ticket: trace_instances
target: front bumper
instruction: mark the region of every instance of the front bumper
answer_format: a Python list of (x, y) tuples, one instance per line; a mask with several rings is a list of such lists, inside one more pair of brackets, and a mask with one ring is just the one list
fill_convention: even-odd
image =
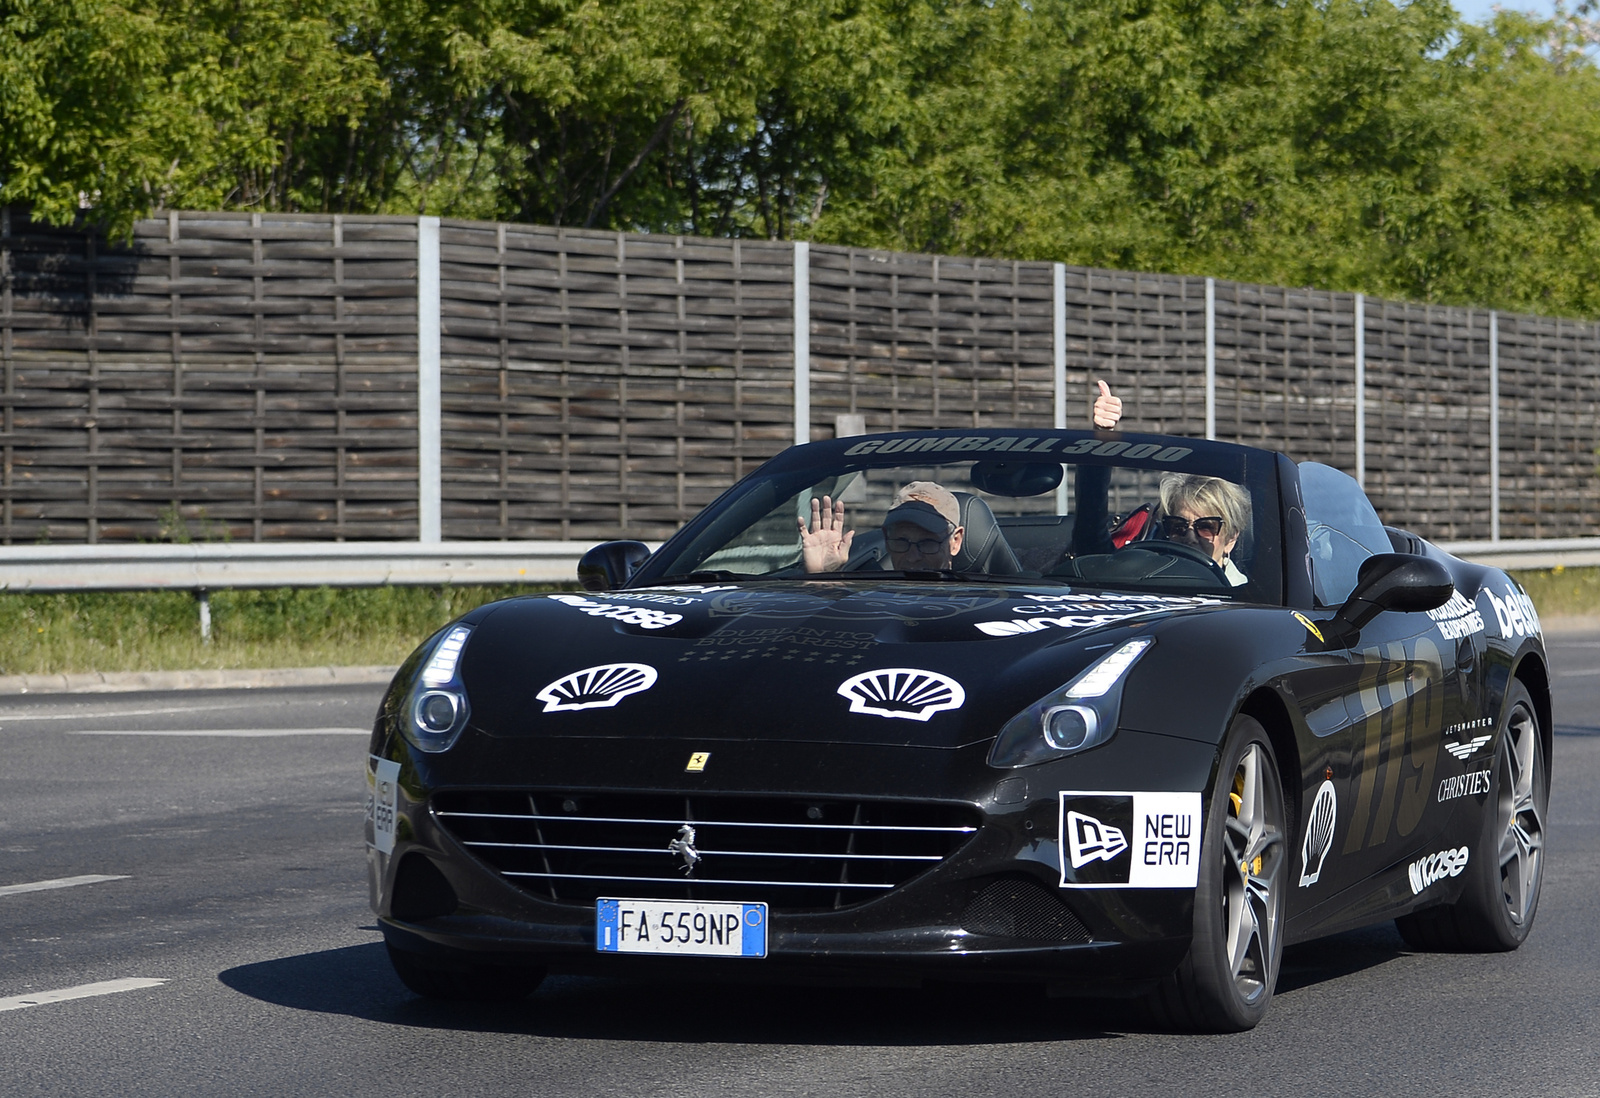
[[(889, 891), (838, 910), (785, 910), (781, 896), (751, 894), (769, 903), (768, 956), (760, 960), (603, 954), (596, 952), (594, 903), (554, 902), (506, 876), (459, 841), (433, 809), (436, 792), (466, 788), (508, 788), (508, 784), (464, 781), (478, 774), (538, 775), (537, 789), (598, 789), (596, 757), (596, 745), (483, 740), (489, 759), (476, 754), (472, 776), (437, 756), (414, 757), (402, 745), (389, 745), (402, 765), (396, 841), (392, 854), (368, 848), (373, 907), (392, 948), (578, 973), (721, 980), (829, 980), (890, 983), (929, 979), (1043, 983), (1107, 993), (1157, 979), (1175, 968), (1187, 950), (1193, 915), (1192, 889), (1062, 889), (1058, 843), (1058, 789), (1128, 790), (1128, 766), (1137, 761), (1139, 789), (1196, 789), (1209, 779), (1215, 749), (1191, 741), (1123, 732), (1104, 749), (1011, 774), (986, 767), (987, 744), (953, 751), (836, 745), (743, 744), (747, 750), (720, 751), (717, 783), (693, 775), (695, 795), (821, 796), (927, 801), (930, 788), (974, 809), (977, 828), (953, 853)], [(632, 775), (648, 774), (655, 754), (679, 767), (696, 745), (658, 741), (605, 752), (608, 757), (628, 756)], [(663, 793), (614, 774), (608, 787)], [(635, 895), (622, 884), (608, 895)]]

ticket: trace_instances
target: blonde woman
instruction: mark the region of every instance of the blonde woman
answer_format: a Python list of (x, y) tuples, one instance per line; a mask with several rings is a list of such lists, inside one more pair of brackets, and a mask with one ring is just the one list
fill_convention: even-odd
[(1189, 545), (1208, 555), (1223, 572), (1232, 586), (1241, 586), (1248, 580), (1231, 558), (1231, 553), (1250, 529), (1250, 503), (1248, 495), (1242, 487), (1224, 479), (1196, 474), (1171, 473), (1162, 477), (1160, 484), (1160, 508), (1158, 518), (1161, 533), (1167, 540)]

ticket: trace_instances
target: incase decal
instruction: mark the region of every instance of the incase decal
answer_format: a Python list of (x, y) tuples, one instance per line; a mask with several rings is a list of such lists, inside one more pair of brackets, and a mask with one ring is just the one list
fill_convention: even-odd
[(1460, 875), (1468, 865), (1469, 852), (1466, 845), (1452, 850), (1447, 850), (1425, 857), (1409, 865), (1409, 878), (1413, 894), (1419, 894), (1433, 884), (1446, 878)]
[(1301, 853), (1303, 868), (1299, 883), (1299, 887), (1308, 887), (1318, 882), (1325, 859), (1332, 846), (1337, 814), (1337, 798), (1335, 788), (1331, 780), (1325, 780), (1320, 786), (1314, 799)]
[(1491, 784), (1491, 771), (1483, 770), (1450, 777), (1442, 780), (1438, 788), (1437, 801), (1441, 802), (1489, 792)]
[(936, 712), (958, 709), (965, 701), (964, 688), (954, 680), (937, 672), (907, 668), (887, 668), (862, 673), (845, 680), (836, 692), (850, 701), (850, 712), (897, 718), (926, 721)]
[(617, 663), (595, 666), (571, 673), (547, 685), (535, 695), (538, 700), (545, 702), (544, 713), (614, 707), (624, 697), (647, 690), (657, 681), (657, 671), (651, 666), (632, 663)]
[(1486, 624), (1481, 613), (1457, 591), (1453, 593), (1448, 601), (1442, 606), (1425, 612), (1438, 625), (1445, 640), (1455, 640), (1482, 632)]
[(1197, 792), (1060, 792), (1059, 857), (1062, 888), (1194, 888), (1197, 882), (1201, 841), (1201, 794)]
[(594, 601), (577, 595), (565, 594), (555, 594), (548, 597), (591, 616), (614, 619), (625, 624), (631, 624), (647, 629), (660, 629), (674, 624), (682, 620), (682, 614), (669, 613), (644, 607), (618, 605)]
[(975, 627), (986, 635), (1000, 637), (1014, 636), (1041, 631), (1051, 627), (1072, 629), (1089, 628), (1148, 614), (1195, 606), (1219, 604), (1221, 600), (1203, 597), (1164, 597), (1160, 596), (1070, 593), (1061, 595), (1040, 595), (1031, 603), (1014, 606), (1012, 612), (1027, 615), (1062, 615), (1050, 617), (1033, 617), (976, 623)]

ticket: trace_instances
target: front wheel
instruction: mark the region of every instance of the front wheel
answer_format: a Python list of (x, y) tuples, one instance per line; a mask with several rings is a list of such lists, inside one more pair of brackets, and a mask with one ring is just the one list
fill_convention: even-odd
[(1484, 805), (1481, 829), (1470, 854), (1461, 896), (1455, 903), (1427, 909), (1398, 918), (1396, 924), (1406, 942), (1416, 949), (1494, 952), (1516, 950), (1531, 932), (1542, 884), (1545, 817), (1548, 809), (1549, 773), (1541, 729), (1531, 695), (1519, 681), (1513, 680), (1507, 693), (1495, 760), (1492, 798)]
[(1177, 1029), (1195, 1032), (1239, 1032), (1258, 1025), (1269, 1005), (1281, 963), (1286, 879), (1285, 805), (1281, 779), (1271, 742), (1260, 722), (1240, 714), (1229, 729), (1209, 807), (1195, 898), (1194, 928), (1190, 951), (1178, 969), (1152, 993), (1149, 1002), (1157, 1017)]

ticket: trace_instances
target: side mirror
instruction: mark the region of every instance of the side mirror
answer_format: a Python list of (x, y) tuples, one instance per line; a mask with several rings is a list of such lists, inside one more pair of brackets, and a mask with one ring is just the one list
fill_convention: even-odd
[(1337, 634), (1350, 639), (1380, 613), (1385, 611), (1420, 612), (1434, 609), (1445, 604), (1454, 592), (1454, 583), (1444, 565), (1427, 557), (1407, 554), (1391, 553), (1374, 555), (1361, 564), (1355, 590), (1338, 610), (1330, 623)]
[(586, 552), (579, 561), (577, 571), (579, 583), (585, 589), (592, 592), (603, 592), (620, 587), (626, 583), (650, 555), (650, 550), (644, 543), (636, 541), (615, 541), (598, 544)]

